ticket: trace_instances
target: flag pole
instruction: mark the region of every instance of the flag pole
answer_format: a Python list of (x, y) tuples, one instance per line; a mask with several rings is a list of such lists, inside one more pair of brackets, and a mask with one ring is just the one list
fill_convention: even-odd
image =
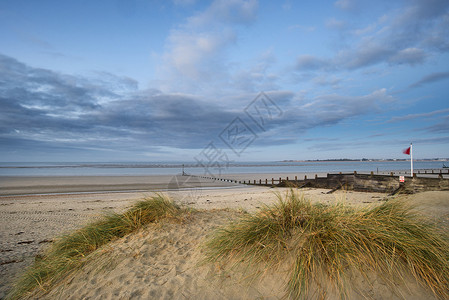
[(410, 148), (411, 164), (411, 176), (413, 179), (413, 152), (412, 143), (410, 144)]

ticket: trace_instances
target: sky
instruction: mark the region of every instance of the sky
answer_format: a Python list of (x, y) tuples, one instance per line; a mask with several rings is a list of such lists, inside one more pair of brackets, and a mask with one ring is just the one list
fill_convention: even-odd
[(164, 1), (152, 0), (66, 1), (0, 0), (0, 162), (61, 161), (109, 162), (124, 161), (194, 161), (212, 163), (227, 161), (267, 161), (345, 158), (409, 158), (401, 152), (413, 142), (414, 158), (449, 158), (449, 0), (386, 0), (288, 1), (224, 0), (206, 1), (184, 0)]

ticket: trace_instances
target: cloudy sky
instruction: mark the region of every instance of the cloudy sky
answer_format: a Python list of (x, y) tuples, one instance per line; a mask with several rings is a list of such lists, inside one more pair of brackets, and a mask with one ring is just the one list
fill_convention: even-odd
[(205, 1), (185, 0), (163, 1), (152, 0), (65, 1), (1, 0), (0, 8), (0, 161), (191, 161), (225, 155), (234, 161), (269, 161), (291, 159), (362, 158), (407, 158), (401, 152), (412, 141), (416, 158), (449, 157), (449, 0), (392, 0), (284, 1), (228, 0)]

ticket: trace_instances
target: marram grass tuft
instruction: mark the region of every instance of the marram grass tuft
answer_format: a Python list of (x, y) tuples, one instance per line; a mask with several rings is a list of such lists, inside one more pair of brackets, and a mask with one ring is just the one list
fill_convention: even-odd
[(147, 198), (136, 203), (128, 210), (120, 214), (115, 213), (106, 215), (99, 220), (91, 223), (79, 229), (72, 233), (62, 236), (54, 242), (42, 257), (36, 259), (34, 264), (26, 271), (15, 285), (7, 297), (7, 299), (18, 299), (39, 288), (44, 291), (68, 274), (82, 265), (85, 257), (97, 249), (111, 241), (122, 237), (138, 229), (147, 224), (168, 218), (181, 221), (186, 210), (179, 207), (171, 200), (167, 197), (161, 194), (156, 194), (155, 196)]
[(254, 214), (246, 214), (240, 219), (214, 232), (205, 243), (206, 261), (223, 262), (233, 261), (235, 266), (243, 264), (248, 267), (256, 264), (265, 268), (274, 268), (282, 264), (287, 264), (289, 275), (286, 294), (295, 299), (306, 298), (312, 283), (319, 287), (324, 279), (335, 287), (343, 299), (347, 297), (349, 270), (356, 270), (364, 276), (371, 272), (379, 274), (393, 288), (395, 282), (401, 281), (407, 273), (412, 275), (420, 284), (428, 288), (439, 298), (449, 299), (449, 240), (447, 234), (415, 212), (402, 201), (393, 199), (376, 207), (366, 208), (355, 208), (340, 202), (328, 205), (312, 203), (292, 190), (283, 197), (278, 194), (278, 202), (271, 207), (265, 206)]

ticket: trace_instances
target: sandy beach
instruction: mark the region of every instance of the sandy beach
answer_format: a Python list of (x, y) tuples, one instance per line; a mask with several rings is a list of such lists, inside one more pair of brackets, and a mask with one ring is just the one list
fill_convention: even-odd
[[(0, 182), (1, 231), (0, 242), (0, 298), (4, 297), (14, 280), (22, 270), (31, 264), (35, 256), (58, 235), (80, 227), (108, 211), (122, 212), (136, 201), (150, 195), (155, 191), (163, 191), (177, 202), (201, 210), (185, 224), (156, 224), (108, 245), (99, 253), (95, 263), (87, 265), (45, 296), (46, 299), (147, 299), (151, 298), (168, 299), (251, 299), (260, 297), (267, 299), (280, 299), (283, 295), (284, 278), (278, 274), (272, 274), (263, 280), (248, 283), (238, 275), (212, 266), (198, 266), (201, 255), (200, 245), (205, 236), (215, 228), (237, 217), (241, 211), (255, 211), (263, 205), (276, 202), (276, 192), (284, 193), (285, 189), (248, 186), (226, 182), (198, 179), (187, 182), (181, 178), (174, 179), (169, 176), (138, 176), (120, 177), (106, 177), (2, 178)], [(422, 212), (446, 227), (449, 222), (449, 192), (427, 192), (419, 194), (404, 196)], [(386, 200), (386, 194), (339, 191), (328, 195), (328, 190), (304, 189), (300, 191), (311, 199), (325, 203), (342, 199), (354, 205), (376, 205)], [(391, 293), (378, 278), (374, 277), (370, 283), (357, 279), (358, 284), (371, 286), (371, 295), (377, 299), (391, 299), (399, 296)], [(409, 289), (403, 292), (409, 295), (408, 299), (432, 299), (430, 293), (411, 282)], [(252, 178), (272, 178), (277, 174), (253, 174)], [(249, 174), (236, 175), (231, 179), (242, 180)]]

